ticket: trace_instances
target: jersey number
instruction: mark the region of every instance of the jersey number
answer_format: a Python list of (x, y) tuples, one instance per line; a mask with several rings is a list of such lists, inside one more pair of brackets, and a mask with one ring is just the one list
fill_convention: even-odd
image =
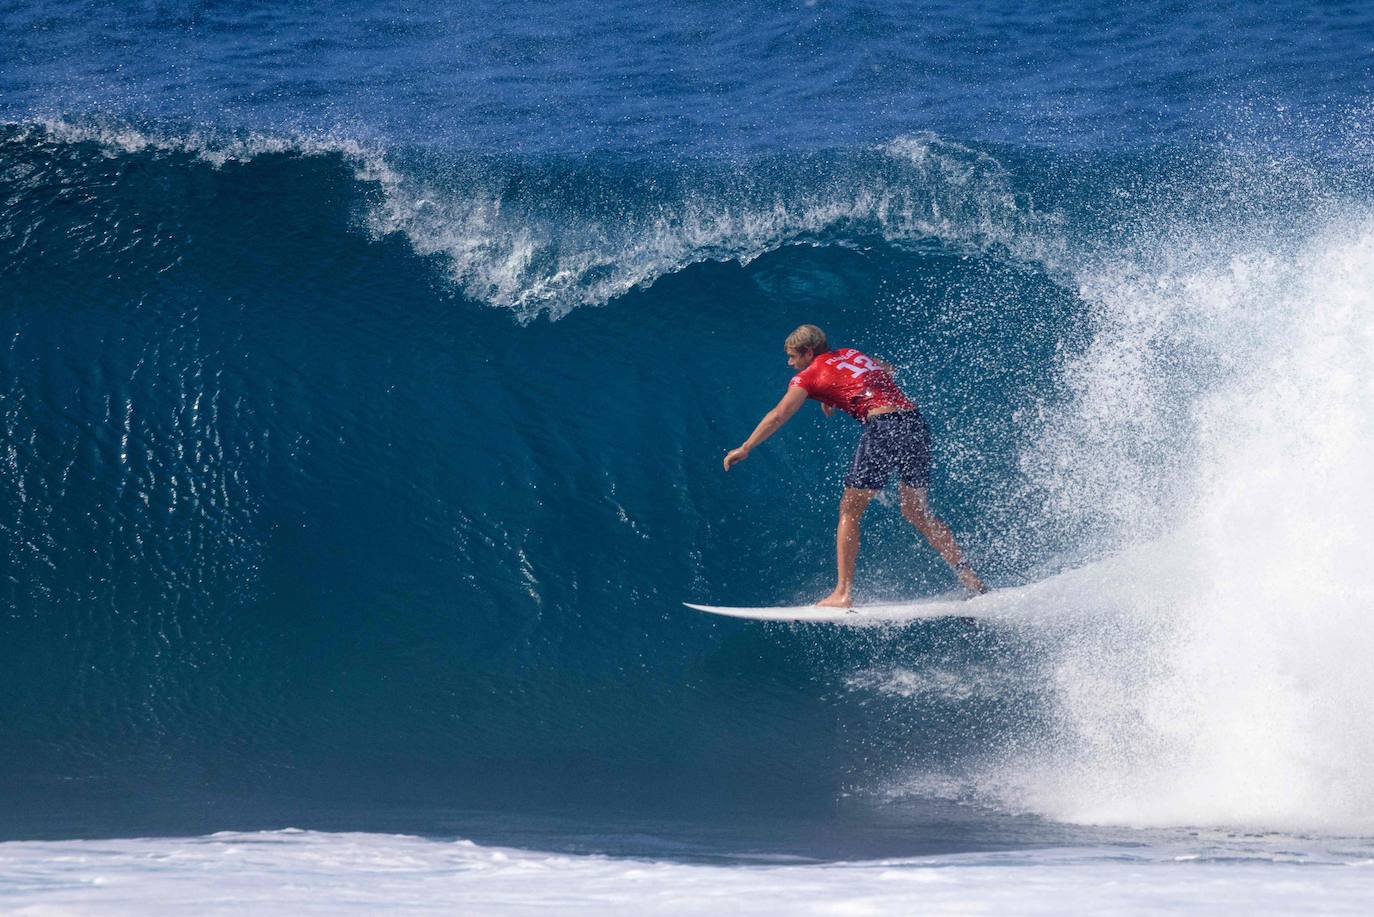
[(856, 380), (866, 373), (881, 368), (869, 357), (862, 354), (856, 354), (847, 360), (837, 364), (837, 369), (843, 369), (849, 371)]

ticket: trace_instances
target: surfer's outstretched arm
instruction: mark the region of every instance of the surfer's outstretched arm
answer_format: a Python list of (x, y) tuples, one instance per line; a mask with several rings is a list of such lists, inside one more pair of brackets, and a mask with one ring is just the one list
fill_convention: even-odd
[(726, 454), (723, 461), (724, 469), (728, 471), (733, 465), (747, 458), (752, 449), (767, 439), (785, 424), (800, 408), (808, 397), (806, 390), (800, 387), (789, 387), (788, 391), (775, 407), (764, 416), (748, 439), (740, 446)]

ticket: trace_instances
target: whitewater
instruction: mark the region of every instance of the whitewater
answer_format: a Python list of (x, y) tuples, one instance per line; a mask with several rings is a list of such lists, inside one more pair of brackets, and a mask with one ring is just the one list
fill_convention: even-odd
[(1230, 847), (1208, 843), (1190, 847), (1114, 851), (1063, 849), (1053, 851), (820, 864), (776, 863), (699, 864), (540, 853), (400, 836), (279, 831), (248, 834), (223, 833), (196, 839), (8, 843), (0, 846), (0, 864), (11, 877), (0, 900), (18, 914), (59, 914), (92, 910), (118, 914), (240, 913), (248, 906), (261, 913), (432, 912), (458, 908), (501, 913), (720, 913), (888, 913), (892, 912), (1062, 914), (1068, 901), (1086, 911), (1136, 912), (1174, 908), (1205, 914), (1255, 910), (1301, 914), (1358, 914), (1367, 911), (1371, 867), (1368, 846), (1318, 855), (1288, 852), (1273, 838)]

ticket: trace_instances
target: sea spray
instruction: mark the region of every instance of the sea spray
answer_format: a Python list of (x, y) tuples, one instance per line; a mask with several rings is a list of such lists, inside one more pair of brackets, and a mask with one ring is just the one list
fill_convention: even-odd
[(1152, 275), (1138, 268), (1103, 272), (1084, 285), (1084, 296), (1097, 305), (1100, 324), (1090, 346), (1065, 365), (1073, 394), (1047, 422), (1048, 447), (1028, 464), (1052, 497), (1052, 511), (1091, 531), (1119, 555), (1084, 575), (1073, 603), (1082, 613), (1057, 641), (1044, 641), (1044, 698), (1054, 712), (1054, 727), (1029, 758), (1023, 743), (985, 777), (1002, 800), (1062, 819), (1102, 823), (1276, 826), (1295, 830), (1363, 832), (1374, 826), (1374, 594), (1364, 570), (1374, 532), (1374, 220), (1358, 210), (1302, 234), (1215, 248), (1209, 262), (1200, 243), (1181, 265)]

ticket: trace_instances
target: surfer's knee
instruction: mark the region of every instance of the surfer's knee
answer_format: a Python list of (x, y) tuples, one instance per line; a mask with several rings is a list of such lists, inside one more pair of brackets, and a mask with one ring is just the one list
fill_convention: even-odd
[(926, 491), (903, 485), (900, 490), (900, 508), (903, 516), (914, 526), (923, 531), (935, 518), (929, 507)]
[(841, 517), (856, 518), (862, 515), (873, 496), (871, 491), (847, 488), (841, 498), (839, 509)]
[(839, 514), (842, 519), (856, 519), (862, 516), (866, 508), (863, 504), (847, 501), (841, 501), (839, 510)]

